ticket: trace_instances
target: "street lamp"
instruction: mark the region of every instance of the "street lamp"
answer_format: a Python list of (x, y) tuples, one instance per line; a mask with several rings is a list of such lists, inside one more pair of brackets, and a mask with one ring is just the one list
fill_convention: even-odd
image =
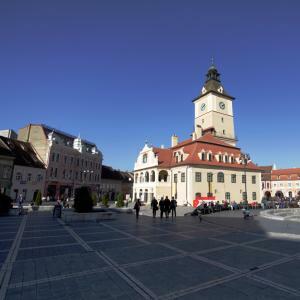
[(246, 205), (247, 203), (248, 205), (247, 187), (247, 184), (246, 169), (249, 162), (251, 162), (250, 155), (246, 153), (241, 153), (241, 161), (244, 166), (244, 176), (245, 192), (245, 199), (243, 199)]

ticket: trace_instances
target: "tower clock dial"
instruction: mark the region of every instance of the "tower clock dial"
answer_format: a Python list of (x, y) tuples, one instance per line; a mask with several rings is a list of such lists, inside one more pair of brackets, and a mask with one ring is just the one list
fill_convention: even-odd
[(225, 108), (225, 103), (224, 102), (220, 102), (219, 105), (219, 106), (223, 111)]
[(201, 111), (204, 111), (206, 107), (206, 104), (204, 102), (201, 106)]

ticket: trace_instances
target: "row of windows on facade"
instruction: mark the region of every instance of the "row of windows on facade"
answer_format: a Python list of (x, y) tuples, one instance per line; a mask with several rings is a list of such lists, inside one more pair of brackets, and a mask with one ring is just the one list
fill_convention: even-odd
[[(273, 186), (276, 187), (284, 187), (285, 186), (292, 187), (292, 183), (289, 183), (285, 184), (281, 183), (277, 184), (278, 183), (273, 183)], [(294, 182), (294, 186), (295, 186), (299, 187), (300, 185), (299, 181), (298, 183), (297, 181), (295, 184)]]
[[(218, 154), (216, 155), (216, 159), (218, 162), (229, 163), (234, 164), (236, 161), (235, 157), (232, 155), (222, 154)], [(206, 152), (202, 151), (200, 154), (200, 159), (203, 161), (212, 161), (214, 160), (213, 156), (211, 152)], [(173, 155), (175, 159), (176, 163), (178, 163), (184, 161), (184, 157), (183, 153), (179, 151), (180, 152), (174, 152)], [(144, 154), (143, 157), (143, 163), (147, 163), (147, 154)]]
[[(155, 172), (151, 170), (151, 174), (150, 176), (148, 170), (143, 177), (143, 173), (140, 173), (140, 178), (138, 174), (135, 174), (135, 182), (138, 182), (138, 180), (141, 182), (155, 182)], [(159, 172), (159, 181), (162, 181), (167, 182), (168, 178), (168, 173), (164, 170)], [(217, 182), (225, 183), (225, 176), (223, 172), (218, 172), (217, 175)], [(202, 173), (200, 172), (195, 172), (195, 182), (201, 182), (202, 180)], [(207, 182), (213, 182), (213, 173), (207, 173)], [(231, 183), (236, 183), (237, 181), (237, 175), (235, 174), (231, 174)], [(181, 182), (185, 182), (185, 178), (186, 174), (185, 173), (181, 173)], [(174, 174), (173, 177), (174, 182), (177, 183), (178, 181), (178, 174)], [(246, 175), (242, 175), (242, 183), (246, 183), (247, 180)], [(254, 174), (251, 178), (253, 184), (256, 184), (256, 177)]]
[[(23, 173), (18, 172), (17, 174), (16, 172), (16, 181), (22, 181), (31, 182), (33, 180), (32, 175), (31, 173), (28, 173), (27, 176), (22, 174)], [(40, 174), (39, 173), (36, 177), (36, 181), (39, 182), (41, 182), (43, 180), (43, 176)]]
[[(226, 192), (225, 195), (225, 200), (231, 200), (231, 196), (230, 192)], [(247, 192), (243, 192), (242, 194), (242, 198), (244, 201), (249, 199), (246, 198), (248, 198), (247, 196)], [(256, 192), (252, 192), (252, 200), (255, 201), (257, 200), (257, 196)], [(201, 197), (201, 193), (197, 193), (196, 192), (195, 197)], [(213, 194), (211, 193), (207, 193), (208, 198), (209, 197), (213, 196)]]
[[(76, 161), (76, 165), (78, 168), (81, 164), (82, 168), (85, 164), (85, 167), (88, 167), (88, 164), (90, 168), (100, 169), (100, 164), (98, 163), (94, 163), (91, 161), (89, 161), (82, 159), (77, 158)], [(75, 162), (74, 157), (69, 157), (68, 159), (68, 156), (64, 156), (64, 164), (67, 164), (69, 160), (70, 167), (71, 165), (72, 167)], [(60, 158), (60, 154), (59, 153), (55, 153), (53, 152), (51, 157), (51, 161), (54, 162), (59, 162)]]
[(5, 179), (10, 179), (11, 177), (12, 172), (12, 168), (11, 166), (1, 165), (0, 166), (0, 178)]
[[(225, 195), (225, 200), (229, 201), (231, 200), (231, 196), (230, 192), (226, 192)], [(242, 199), (245, 200), (243, 201), (248, 200), (247, 192), (243, 192), (242, 195)], [(257, 194), (256, 192), (252, 192), (252, 200), (255, 201), (257, 200)], [(148, 192), (147, 188), (144, 193), (145, 195), (150, 194), (150, 200), (152, 197), (153, 193), (148, 193)], [(195, 194), (195, 198), (200, 197), (203, 195), (199, 192)], [(143, 190), (140, 190), (139, 195), (140, 198), (142, 198), (143, 192)], [(211, 197), (214, 195), (211, 193), (207, 193), (207, 197)], [(135, 200), (137, 197), (137, 193), (135, 193)], [(175, 194), (176, 198), (178, 197)], [(148, 198), (147, 195), (146, 198)]]
[[(72, 179), (77, 180), (84, 181), (82, 180), (95, 181), (99, 181), (100, 179), (100, 174), (94, 174), (91, 172), (74, 172), (74, 174), (72, 170), (69, 171), (69, 173), (65, 170), (63, 170), (62, 175), (63, 179), (67, 179), (72, 180)], [(58, 174), (58, 169), (56, 168), (51, 168), (50, 171), (50, 177), (54, 177), (57, 178)]]

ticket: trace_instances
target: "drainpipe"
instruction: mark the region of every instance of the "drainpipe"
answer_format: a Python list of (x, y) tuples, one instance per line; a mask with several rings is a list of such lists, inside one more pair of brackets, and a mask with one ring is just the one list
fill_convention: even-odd
[(173, 178), (173, 173), (171, 168), (170, 172), (171, 170), (171, 197), (172, 199), (173, 192), (172, 188)]
[(188, 170), (189, 166), (187, 166), (186, 169), (186, 207), (188, 204), (188, 197), (187, 199), (188, 195)]

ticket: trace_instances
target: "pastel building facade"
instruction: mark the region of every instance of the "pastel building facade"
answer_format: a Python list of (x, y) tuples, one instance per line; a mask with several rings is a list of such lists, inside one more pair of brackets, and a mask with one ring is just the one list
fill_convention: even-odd
[(43, 124), (30, 124), (25, 127), (20, 129), (18, 135), (18, 140), (28, 141), (33, 145), (41, 160), (46, 165), (46, 175), (45, 186), (43, 195), (53, 198), (74, 196), (75, 189), (81, 186), (88, 186), (94, 192), (98, 193), (100, 188), (102, 163), (103, 157), (101, 152), (94, 143), (84, 140), (79, 137), (74, 136)]

